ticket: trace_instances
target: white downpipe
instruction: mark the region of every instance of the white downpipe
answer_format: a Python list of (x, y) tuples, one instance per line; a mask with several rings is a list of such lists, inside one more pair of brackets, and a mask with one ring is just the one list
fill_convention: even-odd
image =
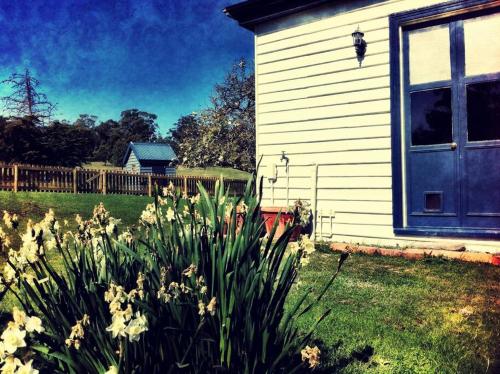
[(274, 206), (274, 184), (276, 183), (272, 182), (271, 183), (271, 206)]
[[(312, 216), (313, 214), (312, 221), (312, 226), (311, 239), (313, 240), (315, 239), (316, 229), (316, 219), (318, 218), (317, 211), (317, 185), (318, 177), (317, 179), (318, 171), (318, 164), (314, 164), (312, 165), (311, 176), (311, 202)], [(322, 226), (320, 222), (320, 231)]]
[(286, 168), (286, 205), (287, 209), (290, 205), (289, 202), (289, 165), (287, 161), (285, 168)]
[(277, 180), (277, 169), (276, 164), (271, 164), (267, 172), (268, 176), (267, 175), (268, 180), (271, 185), (271, 205), (274, 206), (274, 186)]

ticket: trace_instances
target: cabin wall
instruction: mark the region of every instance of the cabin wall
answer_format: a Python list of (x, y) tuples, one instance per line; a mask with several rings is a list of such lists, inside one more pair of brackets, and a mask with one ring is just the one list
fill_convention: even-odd
[[(264, 176), (263, 205), (284, 206), (299, 198), (311, 201), (317, 216), (315, 235), (319, 239), (386, 245), (413, 245), (417, 242), (440, 241), (467, 243), (469, 249), (490, 250), (499, 249), (499, 242), (473, 240), (397, 237), (393, 233), (392, 219), (389, 36), (389, 14), (445, 2), (441, 0), (391, 0), (346, 2), (291, 16), (259, 26), (255, 39), (257, 142), (257, 160), (262, 157), (260, 174)], [(368, 44), (365, 58), (360, 69), (355, 55), (351, 34), (359, 25)], [(289, 159), (289, 175), (287, 179), (285, 164), (280, 160), (283, 150)], [(277, 170), (278, 177), (274, 185), (267, 180)]]
[(130, 154), (126, 163), (125, 162), (124, 170), (130, 172), (136, 172), (134, 173), (140, 172), (140, 164), (137, 158), (134, 153), (135, 152), (130, 152)]
[(150, 174), (171, 175), (176, 175), (176, 168), (168, 166), (171, 163), (168, 161), (153, 161), (143, 160), (141, 163), (140, 173)]
[(130, 172), (148, 174), (155, 173), (153, 174), (176, 175), (176, 168), (174, 167), (168, 166), (169, 162), (151, 162), (145, 161), (139, 162), (133, 151), (131, 152), (129, 157), (124, 167), (124, 170)]

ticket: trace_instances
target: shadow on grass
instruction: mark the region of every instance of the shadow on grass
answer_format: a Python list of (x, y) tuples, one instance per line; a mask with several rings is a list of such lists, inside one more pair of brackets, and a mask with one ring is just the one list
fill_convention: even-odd
[(315, 340), (314, 343), (320, 349), (322, 361), (320, 367), (314, 370), (315, 373), (327, 374), (328, 373), (336, 373), (356, 362), (365, 363), (369, 363), (374, 353), (374, 348), (369, 345), (354, 350), (347, 356), (338, 356), (338, 352), (343, 343), (340, 339), (334, 346), (326, 346), (322, 340)]

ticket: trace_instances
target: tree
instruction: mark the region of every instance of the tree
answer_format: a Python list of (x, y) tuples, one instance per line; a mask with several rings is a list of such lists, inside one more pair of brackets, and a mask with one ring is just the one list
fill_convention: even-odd
[(24, 74), (14, 73), (7, 79), (1, 82), (9, 85), (13, 91), (10, 95), (2, 98), (5, 109), (10, 115), (18, 117), (28, 117), (44, 123), (48, 123), (56, 107), (55, 105), (49, 101), (44, 93), (39, 92), (40, 82), (30, 74), (27, 68)]
[(47, 126), (42, 128), (42, 135), (40, 140), (45, 150), (46, 164), (71, 167), (80, 166), (87, 161), (91, 157), (95, 144), (95, 138), (93, 130), (80, 125), (73, 125), (59, 121), (54, 121)]
[(45, 150), (40, 142), (42, 134), (41, 127), (28, 118), (17, 118), (13, 117), (9, 118), (0, 117), (0, 160), (7, 162), (27, 163), (34, 164), (42, 164), (46, 161)]
[(253, 72), (248, 72), (246, 61), (242, 59), (239, 63), (233, 65), (232, 69), (226, 76), (223, 82), (215, 86), (215, 94), (210, 98), (213, 105), (212, 114), (213, 122), (226, 132), (227, 137), (226, 142), (232, 146), (223, 148), (219, 156), (224, 161), (220, 161), (221, 166), (228, 166), (237, 168), (248, 171), (254, 171), (255, 165), (255, 81)]
[(116, 131), (119, 126), (118, 122), (110, 119), (104, 122), (102, 122), (94, 129), (96, 137), (96, 146), (95, 146), (92, 158), (95, 161), (110, 162), (112, 153), (112, 146), (111, 139), (115, 137), (113, 135)]
[(211, 98), (212, 106), (198, 114), (193, 114), (181, 117), (170, 131), (170, 141), (180, 161), (189, 167), (226, 166), (248, 171), (253, 171), (255, 167), (255, 107), (254, 74), (247, 71), (246, 62), (243, 60), (234, 65), (223, 81), (214, 87), (214, 94)]
[(189, 162), (191, 149), (187, 146), (192, 144), (194, 147), (200, 135), (200, 125), (196, 112), (182, 117), (177, 121), (169, 132), (169, 143), (172, 147), (180, 162), (185, 163)]
[(6, 118), (0, 117), (0, 161), (65, 166), (78, 166), (88, 161), (102, 161), (120, 165), (129, 142), (167, 142), (158, 132), (158, 126), (156, 122), (156, 115), (135, 109), (122, 111), (120, 121), (108, 120), (97, 125), (97, 116), (83, 114), (72, 124), (66, 121), (53, 121), (44, 127), (35, 117), (12, 117)]
[(100, 161), (109, 162), (115, 165), (120, 166), (122, 162), (125, 152), (130, 142), (157, 142), (160, 138), (158, 132), (157, 115), (136, 109), (130, 109), (122, 112), (121, 117), (119, 121), (110, 120), (103, 122), (94, 128), (97, 140), (93, 157), (94, 161)]
[(75, 126), (80, 126), (90, 128), (92, 129), (95, 128), (97, 120), (98, 117), (94, 115), (84, 114), (80, 114), (78, 119), (72, 124)]

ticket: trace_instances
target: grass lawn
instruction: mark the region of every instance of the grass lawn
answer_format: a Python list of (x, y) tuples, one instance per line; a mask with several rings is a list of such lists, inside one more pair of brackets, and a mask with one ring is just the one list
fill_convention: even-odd
[[(353, 255), (346, 262), (339, 276), (322, 301), (322, 306), (302, 318), (299, 323), (305, 331), (321, 313), (321, 309), (332, 308), (332, 313), (321, 324), (315, 336), (327, 349), (330, 363), (344, 373), (485, 373), (489, 364), (491, 373), (497, 373), (500, 356), (500, 267), (463, 263), (438, 259), (416, 261), (394, 258)], [(337, 264), (338, 255), (318, 251), (308, 267), (304, 269), (298, 291), (291, 296), (293, 300), (308, 286), (314, 287), (311, 298), (331, 275)]]
[(16, 193), (4, 191), (0, 191), (0, 213), (6, 210), (11, 213), (16, 213), (19, 217), (21, 225), (25, 225), (29, 218), (36, 222), (41, 220), (50, 208), (54, 209), (57, 218), (61, 223), (65, 220), (69, 220), (69, 225), (68, 229), (72, 230), (76, 228), (75, 218), (76, 214), (80, 214), (84, 219), (92, 216), (93, 208), (101, 202), (103, 202), (106, 208), (110, 211), (112, 216), (116, 217), (121, 219), (124, 226), (136, 224), (142, 211), (148, 202), (152, 201), (150, 197), (127, 195), (74, 194), (58, 193), (28, 192), (20, 192)]
[(69, 221), (74, 221), (75, 215), (79, 214), (83, 217), (88, 217), (92, 215), (93, 208), (102, 201), (114, 217), (120, 218), (125, 225), (135, 224), (146, 204), (153, 199), (145, 196), (121, 195), (81, 194), (54, 193), (34, 192), (20, 192), (16, 193), (4, 191), (0, 191), (0, 211), (6, 210), (19, 216), (21, 223), (25, 222), (29, 218), (35, 220), (41, 220), (50, 207), (55, 211), (57, 218), (61, 221), (65, 219)]
[[(339, 276), (318, 307), (309, 312), (297, 322), (304, 332), (327, 307), (333, 311), (320, 325), (314, 336), (322, 351), (322, 361), (331, 366), (323, 372), (332, 373), (334, 367), (345, 373), (485, 373), (488, 365), (498, 365), (500, 357), (500, 267), (463, 263), (438, 259), (416, 261), (394, 258), (353, 255), (346, 262)], [(54, 208), (58, 219), (73, 222), (77, 213), (89, 218), (94, 206), (102, 201), (114, 217), (122, 219), (124, 225), (135, 224), (149, 198), (123, 195), (83, 195), (40, 193), (20, 193), (0, 192), (0, 212), (4, 209), (19, 215), (23, 224), (29, 218), (40, 220), (49, 208)], [(311, 286), (310, 299), (319, 291), (337, 266), (338, 255), (325, 251), (319, 246), (309, 265), (302, 270), (300, 281), (290, 297), (292, 302)], [(0, 313), (11, 310), (15, 300), (9, 298), (1, 302)], [(60, 266), (58, 259), (51, 257), (56, 266)]]
[[(142, 196), (122, 195), (78, 194), (31, 192), (20, 192), (16, 193), (4, 191), (0, 191), (0, 215), (5, 210), (11, 213), (16, 213), (19, 217), (21, 225), (21, 231), (25, 227), (27, 220), (31, 218), (35, 222), (40, 221), (50, 208), (54, 209), (57, 218), (61, 223), (65, 220), (68, 220), (68, 230), (74, 230), (76, 227), (75, 218), (76, 214), (80, 214), (84, 218), (88, 218), (92, 216), (93, 208), (101, 202), (103, 202), (106, 208), (110, 211), (111, 215), (122, 220), (122, 226), (127, 226), (136, 224), (142, 211), (148, 202), (152, 201), (151, 198)], [(0, 306), (0, 312), (10, 311), (15, 303), (13, 296), (3, 300)], [(58, 258), (51, 258), (56, 267), (63, 265)], [(19, 238), (13, 237), (13, 247), (16, 248), (20, 243)], [(5, 254), (0, 254), (0, 266), (2, 265)], [(4, 223), (0, 221), (0, 226)], [(51, 257), (50, 252), (47, 256)]]
[(235, 179), (248, 179), (250, 176), (250, 174), (244, 171), (239, 170), (230, 168), (219, 167), (199, 168), (185, 168), (179, 167), (177, 170), (177, 175), (197, 176), (218, 177), (222, 176), (226, 178)]
[[(250, 174), (244, 171), (239, 170), (231, 168), (220, 167), (198, 168), (191, 168), (177, 167), (177, 175), (197, 176), (216, 177), (220, 177), (221, 175), (226, 178), (235, 179), (246, 179), (250, 177)], [(100, 162), (93, 162), (83, 165), (85, 168), (107, 170), (116, 170), (120, 171), (122, 168)]]

